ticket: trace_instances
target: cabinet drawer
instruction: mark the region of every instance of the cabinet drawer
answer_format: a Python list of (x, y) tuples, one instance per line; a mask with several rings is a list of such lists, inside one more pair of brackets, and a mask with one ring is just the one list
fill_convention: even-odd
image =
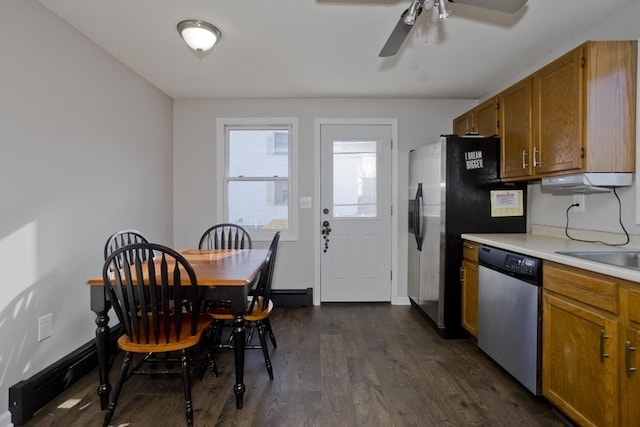
[(629, 320), (640, 324), (640, 285), (635, 284), (631, 284), (629, 291)]
[(473, 262), (478, 262), (478, 256), (479, 244), (475, 242), (467, 241), (463, 241), (463, 258)]
[(619, 310), (619, 297), (620, 285), (619, 281), (615, 278), (563, 265), (545, 261), (543, 264), (543, 288), (550, 291), (558, 293), (575, 300), (612, 313), (618, 314)]

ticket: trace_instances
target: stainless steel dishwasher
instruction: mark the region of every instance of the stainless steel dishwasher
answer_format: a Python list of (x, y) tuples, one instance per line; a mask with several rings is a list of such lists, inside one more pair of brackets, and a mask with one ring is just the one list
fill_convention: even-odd
[(541, 261), (535, 258), (487, 246), (481, 246), (479, 250), (478, 333), (478, 346), (535, 395), (540, 394), (541, 314), (540, 306), (541, 298)]

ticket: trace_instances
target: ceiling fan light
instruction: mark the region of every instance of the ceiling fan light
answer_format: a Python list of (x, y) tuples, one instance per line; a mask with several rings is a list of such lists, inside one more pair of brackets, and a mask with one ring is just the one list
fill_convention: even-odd
[(408, 8), (403, 15), (403, 22), (407, 25), (413, 26), (415, 22), (421, 11), (422, 5), (423, 0), (413, 0), (411, 4)]
[(451, 15), (451, 13), (446, 4), (446, 0), (439, 0), (438, 3), (438, 8), (439, 12), (438, 19), (440, 20), (444, 20)]
[(177, 28), (179, 33), (189, 48), (193, 50), (197, 53), (204, 53), (210, 50), (221, 38), (221, 33), (219, 29), (213, 25), (207, 22), (198, 20), (185, 20), (178, 23)]

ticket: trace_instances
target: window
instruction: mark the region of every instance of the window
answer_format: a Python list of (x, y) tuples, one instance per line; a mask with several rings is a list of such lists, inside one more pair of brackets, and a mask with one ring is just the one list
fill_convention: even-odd
[(296, 175), (297, 119), (278, 119), (218, 119), (218, 201), (220, 222), (228, 222), (241, 225), (249, 231), (253, 239), (270, 241), (275, 231), (280, 230), (284, 239), (297, 239), (297, 209)]

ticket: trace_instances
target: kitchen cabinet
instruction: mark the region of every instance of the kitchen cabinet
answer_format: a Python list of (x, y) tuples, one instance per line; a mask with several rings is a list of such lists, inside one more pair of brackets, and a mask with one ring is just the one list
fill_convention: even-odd
[(533, 130), (533, 77), (527, 77), (499, 94), (498, 99), (500, 107), (499, 114), (501, 146), (501, 178), (530, 178), (534, 173), (532, 157), (534, 140)]
[(460, 280), (462, 288), (462, 310), (462, 317), (461, 321), (462, 325), (472, 336), (477, 337), (478, 313), (478, 254), (479, 244), (471, 241), (463, 241), (463, 257), (460, 272)]
[(501, 175), (505, 181), (530, 180), (548, 176), (585, 172), (635, 172), (637, 40), (627, 41), (589, 41), (575, 48), (477, 107), (454, 120), (454, 134), (461, 135), (467, 132), (500, 135), (502, 156)]
[(592, 426), (619, 426), (636, 425), (640, 417), (640, 410), (637, 403), (640, 398), (640, 386), (637, 373), (634, 369), (638, 363), (637, 347), (640, 336), (640, 284), (551, 262), (543, 261), (543, 337), (542, 366), (543, 378), (542, 387), (544, 396), (579, 425)]
[(497, 97), (492, 97), (453, 120), (453, 135), (463, 136), (468, 133), (476, 133), (483, 136), (491, 136), (498, 135), (499, 126), (498, 117), (498, 106)]
[(535, 174), (541, 176), (577, 172), (634, 172), (634, 166), (637, 47), (637, 41), (591, 41), (583, 44), (534, 73), (534, 107), (535, 141), (532, 158)]

